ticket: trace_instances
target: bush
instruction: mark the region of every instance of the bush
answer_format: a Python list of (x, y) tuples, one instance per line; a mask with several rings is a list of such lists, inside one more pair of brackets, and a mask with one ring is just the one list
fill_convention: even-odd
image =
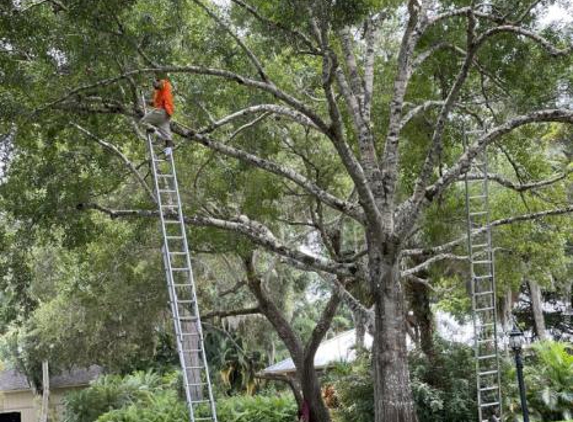
[[(562, 343), (549, 341), (536, 343), (532, 347), (533, 355), (526, 359), (524, 372), (528, 404), (532, 422), (541, 421), (545, 422), (567, 420), (573, 418), (573, 356), (568, 349), (572, 346)], [(520, 421), (521, 412), (518, 389), (516, 385), (516, 372), (513, 365), (509, 366), (506, 371), (507, 386), (506, 401), (506, 421)]]
[[(466, 422), (474, 419), (477, 412), (473, 353), (471, 348), (462, 344), (453, 343), (437, 338), (435, 342), (436, 358), (431, 364), (421, 352), (415, 351), (410, 354), (410, 365), (413, 393), (420, 422)], [(341, 405), (334, 416), (338, 422), (371, 422), (374, 418), (373, 388), (369, 356), (366, 354), (352, 365), (340, 365), (335, 370), (337, 379), (335, 386)]]
[(159, 390), (171, 387), (173, 381), (167, 377), (163, 378), (156, 374), (149, 372), (137, 372), (131, 375), (124, 377), (113, 375), (102, 376), (86, 389), (70, 393), (64, 399), (64, 422), (94, 422), (99, 416), (112, 410), (122, 408), (136, 402), (148, 400)]
[[(163, 377), (150, 372), (146, 373), (139, 372), (125, 377), (115, 376), (107, 376), (101, 377), (87, 389), (69, 394), (65, 399), (65, 422), (188, 422), (189, 418), (186, 404), (179, 396), (179, 378), (177, 373), (169, 374)], [(218, 421), (223, 422), (292, 422), (296, 415), (297, 407), (290, 394), (286, 396), (276, 396), (270, 397), (258, 396), (254, 397), (240, 396), (218, 400), (217, 405)], [(201, 409), (196, 416), (201, 417)]]

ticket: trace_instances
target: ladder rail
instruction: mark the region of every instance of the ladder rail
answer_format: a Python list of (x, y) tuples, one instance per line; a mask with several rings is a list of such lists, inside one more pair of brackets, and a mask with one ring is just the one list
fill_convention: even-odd
[(209, 400), (214, 422), (217, 422), (215, 403), (211, 386), (211, 381), (209, 371), (207, 367), (206, 356), (204, 346), (204, 339), (203, 332), (199, 310), (193, 271), (188, 242), (185, 222), (180, 194), (173, 153), (168, 156), (173, 174), (174, 188), (176, 192), (179, 217), (181, 225), (181, 229), (183, 240), (183, 249), (186, 251), (185, 258), (188, 270), (188, 276), (192, 286), (191, 287), (193, 304), (196, 320), (194, 323), (196, 324), (199, 336), (200, 347), (202, 350), (205, 367), (205, 372), (208, 389)]
[[(184, 218), (173, 156), (171, 153), (167, 161), (172, 174), (168, 175), (159, 172), (156, 156), (151, 135), (147, 133), (147, 142), (151, 160), (151, 165), (156, 195), (156, 201), (159, 211), (163, 243), (162, 252), (167, 282), (178, 353), (183, 375), (185, 394), (191, 422), (206, 420), (217, 422), (216, 410), (211, 381), (206, 358), (203, 335), (193, 274)], [(173, 271), (182, 270), (173, 266), (171, 260), (171, 252), (169, 244), (170, 239), (181, 240), (183, 250), (175, 253), (180, 256), (184, 255), (187, 268), (187, 281), (183, 286), (189, 289), (191, 294), (191, 301), (187, 297), (181, 302), (177, 289), (181, 284), (176, 284)], [(159, 179), (162, 175), (164, 180), (173, 180), (173, 189), (168, 189), (168, 196), (173, 192), (176, 196), (177, 206), (170, 203), (166, 208), (163, 203), (162, 194), (165, 190), (160, 188)], [(173, 236), (167, 231), (165, 209), (172, 210), (177, 208), (177, 223), (182, 236)], [(183, 320), (196, 326), (198, 347), (185, 349), (184, 338), (192, 335), (184, 333)], [(209, 402), (210, 417), (205, 418), (196, 416), (194, 405)], [(208, 387), (208, 400), (200, 400), (194, 399), (191, 388), (199, 388), (204, 385)], [(191, 382), (189, 375), (190, 370), (204, 370), (206, 382), (202, 383), (200, 373), (198, 382)], [(191, 303), (191, 317), (182, 317), (179, 308), (179, 303)], [(199, 365), (191, 366), (186, 362), (188, 353), (198, 353)]]
[[(467, 172), (464, 177), (465, 191), (465, 204), (467, 220), (467, 246), (470, 263), (472, 317), (474, 332), (474, 351), (479, 422), (488, 422), (488, 415), (502, 417), (501, 379), (499, 357), (495, 272), (492, 236), (490, 221), (488, 163), (486, 149), (475, 158), (481, 159), (481, 164), (475, 164), (482, 175), (481, 180), (471, 179)], [(474, 245), (474, 238), (485, 234), (486, 242), (480, 241), (478, 246)], [(482, 385), (482, 379), (485, 384), (491, 375), (495, 375), (496, 380), (491, 382), (487, 386)], [(481, 346), (493, 346), (493, 350), (486, 350), (482, 355)], [(464, 130), (464, 150), (468, 147), (467, 134)], [(495, 358), (494, 370), (486, 364)], [(474, 230), (486, 227), (479, 234), (475, 234)], [(484, 305), (483, 300), (489, 301)], [(494, 393), (496, 398), (491, 398)], [(477, 188), (478, 192), (473, 191)]]

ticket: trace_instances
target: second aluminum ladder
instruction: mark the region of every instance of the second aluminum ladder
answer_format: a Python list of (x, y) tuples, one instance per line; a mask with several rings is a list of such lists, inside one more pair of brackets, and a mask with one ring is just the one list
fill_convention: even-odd
[(473, 315), (478, 407), (479, 422), (501, 421), (502, 411), (501, 378), (500, 373), (495, 273), (489, 206), (489, 188), (487, 151), (483, 150), (476, 158), (472, 166), (472, 175), (466, 173), (465, 180), (465, 186), (468, 240), (468, 252), (470, 260), (471, 274), (472, 314)]
[(170, 304), (176, 337), (177, 349), (182, 369), (186, 398), (191, 422), (217, 422), (215, 403), (205, 352), (203, 335), (192, 268), (187, 238), (185, 221), (183, 213), (173, 154), (166, 156), (160, 152), (162, 148), (152, 140), (153, 136), (148, 134), (147, 139), (155, 190), (155, 195), (159, 211), (163, 243), (162, 252), (168, 287)]

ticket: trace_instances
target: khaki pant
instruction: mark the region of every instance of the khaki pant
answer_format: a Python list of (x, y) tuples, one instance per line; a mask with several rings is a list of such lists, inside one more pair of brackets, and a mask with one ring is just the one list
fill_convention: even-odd
[(160, 139), (170, 143), (172, 142), (172, 133), (170, 127), (170, 120), (165, 110), (161, 109), (153, 109), (146, 114), (140, 121), (143, 124), (150, 125), (156, 128)]

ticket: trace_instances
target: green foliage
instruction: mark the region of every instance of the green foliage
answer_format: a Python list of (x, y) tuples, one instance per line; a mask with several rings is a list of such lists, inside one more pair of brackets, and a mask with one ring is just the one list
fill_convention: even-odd
[[(573, 350), (570, 344), (548, 341), (534, 344), (532, 348), (533, 355), (525, 361), (525, 381), (527, 392), (528, 406), (534, 422), (544, 422), (557, 421), (563, 419), (570, 419), (573, 415)], [(520, 411), (519, 393), (515, 384), (516, 374), (512, 364), (508, 369), (506, 376), (508, 388), (506, 396), (508, 410), (506, 421), (520, 421)]]
[[(178, 377), (176, 373), (168, 374), (162, 377), (152, 372), (138, 372), (124, 377), (113, 375), (103, 376), (87, 389), (69, 394), (64, 400), (65, 410), (65, 422), (183, 422), (188, 421), (188, 410), (178, 393)], [(291, 422), (296, 416), (296, 406), (292, 395), (267, 397), (263, 396), (250, 397), (242, 396), (220, 399), (217, 403), (218, 419), (222, 422)], [(201, 418), (202, 411), (199, 407), (197, 416)]]
[[(410, 365), (413, 393), (420, 422), (465, 422), (469, 420), (473, 420), (477, 412), (473, 355), (472, 349), (462, 344), (449, 342), (442, 339), (436, 338), (436, 357), (431, 361), (419, 351), (413, 351), (410, 356)], [(336, 388), (340, 401), (340, 407), (337, 411), (337, 417), (340, 422), (371, 422), (374, 414), (372, 376), (368, 356), (365, 356), (351, 367), (343, 365), (337, 369), (340, 377), (336, 384)]]
[(125, 377), (114, 375), (103, 376), (94, 382), (89, 388), (68, 394), (64, 399), (65, 413), (65, 422), (94, 422), (100, 416), (115, 409), (123, 408), (137, 402), (149, 402), (157, 392), (174, 387), (173, 377), (167, 377), (163, 378), (151, 372), (137, 372)]

